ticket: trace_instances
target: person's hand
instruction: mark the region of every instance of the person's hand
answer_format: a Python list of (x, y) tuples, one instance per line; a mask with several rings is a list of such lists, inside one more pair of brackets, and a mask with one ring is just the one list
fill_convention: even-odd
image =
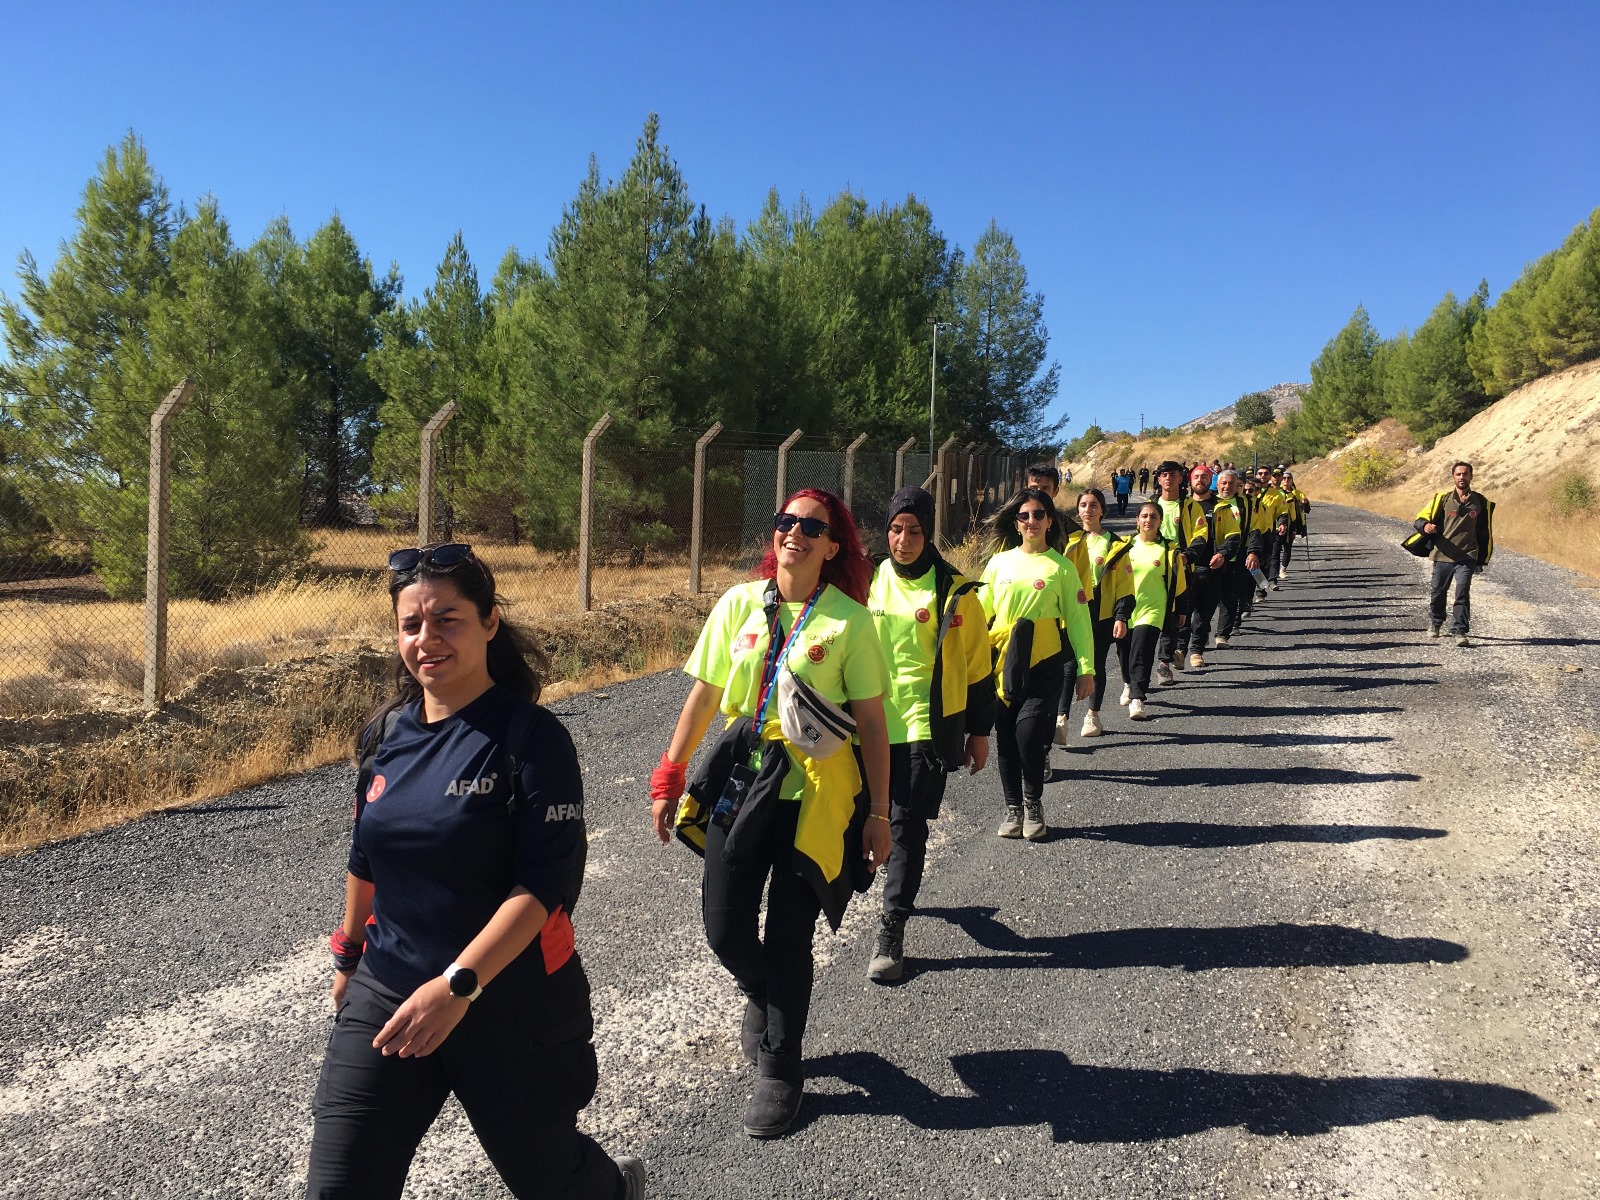
[(1252, 571), (1259, 569), (1260, 563), (1258, 555), (1252, 552), (1247, 554), (1246, 559), (1246, 566), (1247, 570)]
[(875, 815), (869, 815), (863, 830), (863, 856), (868, 862), (870, 871), (875, 874), (887, 861), (891, 851), (890, 825), (887, 819), (881, 819)]
[(1125, 638), (1128, 633), (1128, 627), (1126, 621), (1119, 619), (1114, 622), (1112, 636), (1114, 641), (1119, 641)]
[(972, 735), (967, 738), (965, 748), (965, 764), (970, 774), (975, 774), (982, 770), (987, 763), (989, 752), (989, 738)]
[(1188, 623), (1188, 615), (1180, 615), (1178, 621), (1178, 628), (1182, 629), (1186, 627)]
[(1210, 570), (1219, 571), (1226, 565), (1226, 558), (1220, 554), (1214, 554), (1210, 560)]
[(1437, 525), (1431, 522), (1429, 522), (1424, 524), (1423, 533), (1431, 535), (1437, 532)]
[(1093, 695), (1095, 679), (1092, 674), (1078, 676), (1074, 689), (1074, 698), (1078, 700), (1087, 699)]
[(672, 824), (676, 815), (678, 803), (685, 792), (687, 764), (674, 762), (667, 753), (663, 753), (659, 764), (651, 773), (649, 791), (653, 826), (660, 841), (665, 844), (670, 840)]
[(663, 798), (652, 800), (651, 809), (653, 827), (660, 841), (664, 844), (670, 841), (674, 819), (676, 818), (677, 802)]
[(336, 1011), (344, 999), (351, 975), (335, 970), (332, 988), (332, 1002)]
[(374, 1039), (373, 1046), (387, 1056), (398, 1054), (400, 1058), (423, 1057), (438, 1048), (466, 1013), (470, 1003), (466, 998), (455, 996), (442, 976), (436, 976), (418, 987), (403, 1003)]

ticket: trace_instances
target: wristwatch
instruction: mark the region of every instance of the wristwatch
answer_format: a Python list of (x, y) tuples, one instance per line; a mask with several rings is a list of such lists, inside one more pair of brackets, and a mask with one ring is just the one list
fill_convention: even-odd
[(475, 971), (453, 962), (443, 971), (443, 976), (447, 983), (452, 994), (470, 1001), (475, 1000), (483, 993)]

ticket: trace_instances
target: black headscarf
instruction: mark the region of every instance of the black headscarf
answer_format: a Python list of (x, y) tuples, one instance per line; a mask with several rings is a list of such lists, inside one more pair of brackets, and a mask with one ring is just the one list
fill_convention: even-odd
[(927, 573), (935, 561), (934, 536), (934, 498), (922, 487), (908, 486), (897, 490), (890, 499), (885, 528), (899, 515), (909, 513), (916, 517), (924, 535), (924, 546), (918, 558), (909, 565), (902, 564), (890, 554), (889, 560), (897, 574), (904, 579), (919, 579)]

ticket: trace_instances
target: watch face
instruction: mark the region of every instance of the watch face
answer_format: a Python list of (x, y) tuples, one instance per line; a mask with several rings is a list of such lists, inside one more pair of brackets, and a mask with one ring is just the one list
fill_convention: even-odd
[(450, 975), (449, 984), (451, 994), (468, 999), (476, 992), (478, 986), (475, 971), (469, 968), (459, 967)]

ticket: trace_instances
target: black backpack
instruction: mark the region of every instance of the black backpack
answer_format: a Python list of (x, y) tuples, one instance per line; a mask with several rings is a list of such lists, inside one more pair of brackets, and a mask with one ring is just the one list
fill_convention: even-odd
[[(534, 705), (519, 705), (513, 711), (501, 746), (503, 771), (511, 782), (506, 807), (507, 815), (514, 815), (519, 805), (520, 768), (527, 755), (532, 733), (535, 710)], [(365, 796), (372, 777), (373, 767), (384, 740), (392, 731), (400, 716), (402, 705), (396, 705), (363, 728), (358, 740), (358, 775), (356, 796)]]

